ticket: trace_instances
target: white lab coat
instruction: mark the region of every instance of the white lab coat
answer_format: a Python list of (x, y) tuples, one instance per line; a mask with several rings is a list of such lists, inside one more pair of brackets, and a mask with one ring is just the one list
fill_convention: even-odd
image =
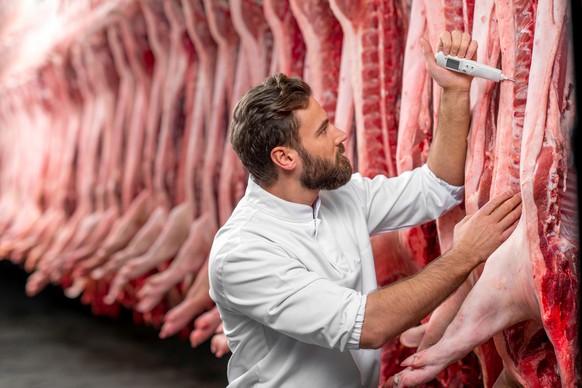
[(371, 180), (355, 173), (348, 184), (336, 190), (322, 191), (314, 206), (309, 206), (285, 201), (265, 191), (250, 178), (246, 192), (228, 221), (216, 235), (210, 256), (210, 294), (218, 307), (232, 354), (228, 368), (230, 387), (377, 387), (379, 378), (379, 351), (358, 349), (367, 294), (377, 288), (373, 257), (369, 236), (376, 234), (420, 224), (436, 218), (460, 202), (464, 188), (449, 185), (435, 176), (426, 165), (395, 178), (377, 177)]

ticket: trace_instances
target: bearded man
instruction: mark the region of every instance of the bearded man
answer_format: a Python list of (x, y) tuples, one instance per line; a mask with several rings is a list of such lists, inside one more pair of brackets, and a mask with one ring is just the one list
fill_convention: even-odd
[[(278, 73), (248, 92), (238, 103), (234, 111), (230, 137), (231, 144), (250, 175), (247, 190), (228, 221), (215, 236), (209, 263), (210, 295), (217, 304), (232, 353), (228, 369), (229, 387), (377, 387), (379, 376), (379, 347), (420, 321), (458, 287), (475, 267), (484, 261), (511, 233), (520, 214), (520, 196), (507, 193), (493, 199), (473, 216), (462, 221), (455, 231), (453, 248), (412, 277), (378, 290), (369, 236), (416, 225), (435, 219), (461, 201), (463, 195), (464, 167), (469, 119), (469, 91), (472, 78), (437, 67), (430, 44), (423, 42), (427, 70), (443, 89), (437, 134), (433, 141), (426, 165), (394, 178), (380, 176), (370, 179), (352, 173), (350, 162), (344, 155), (345, 133), (333, 125), (305, 82)], [(471, 59), (478, 46), (467, 34), (456, 32), (441, 34), (439, 46), (445, 53)]]

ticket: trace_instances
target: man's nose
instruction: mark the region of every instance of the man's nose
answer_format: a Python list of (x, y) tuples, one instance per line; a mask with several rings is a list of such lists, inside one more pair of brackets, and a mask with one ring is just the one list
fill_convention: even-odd
[(337, 134), (336, 137), (336, 141), (339, 143), (337, 144), (345, 142), (347, 139), (347, 133), (341, 129), (333, 125)]

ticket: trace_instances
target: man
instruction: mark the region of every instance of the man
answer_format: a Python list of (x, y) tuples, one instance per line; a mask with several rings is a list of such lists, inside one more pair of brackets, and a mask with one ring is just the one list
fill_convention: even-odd
[[(414, 276), (380, 290), (377, 287), (369, 236), (422, 223), (436, 218), (462, 200), (469, 111), (470, 77), (436, 67), (430, 44), (423, 40), (426, 65), (430, 74), (443, 89), (438, 130), (425, 166), (391, 179), (379, 176), (372, 180), (353, 173), (349, 161), (343, 154), (345, 133), (333, 125), (304, 82), (278, 74), (249, 91), (235, 107), (230, 140), (239, 157), (251, 175), (246, 193), (229, 220), (217, 234), (210, 254), (209, 273), (212, 298), (218, 306), (232, 353), (227, 377), (232, 387), (377, 387), (379, 375), (379, 347), (420, 321), (459, 286), (473, 268), (480, 264), (507, 238), (520, 214), (520, 197), (509, 193), (493, 199), (471, 218), (465, 218), (455, 229), (454, 247)], [(439, 46), (445, 53), (470, 58), (475, 54), (477, 45), (468, 34), (456, 32), (441, 34)]]

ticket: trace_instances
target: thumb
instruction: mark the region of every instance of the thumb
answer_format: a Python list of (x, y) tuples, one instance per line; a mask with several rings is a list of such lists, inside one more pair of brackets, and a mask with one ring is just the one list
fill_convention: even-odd
[(427, 70), (431, 75), (433, 72), (433, 70), (436, 66), (435, 54), (434, 53), (432, 47), (427, 39), (421, 37), (420, 41), (422, 48), (424, 56), (425, 64)]
[(421, 37), (420, 41), (427, 66), (431, 63), (434, 64), (435, 62), (435, 55), (433, 51), (432, 47), (427, 39)]

